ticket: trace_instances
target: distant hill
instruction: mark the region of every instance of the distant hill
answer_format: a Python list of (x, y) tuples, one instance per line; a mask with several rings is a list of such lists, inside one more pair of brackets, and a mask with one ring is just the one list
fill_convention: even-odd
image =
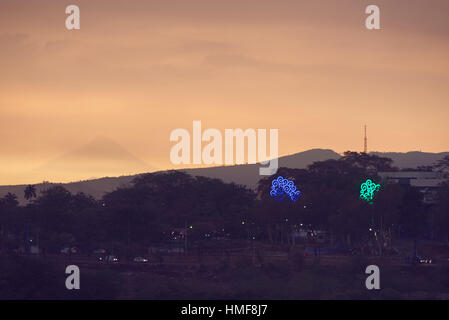
[(435, 153), (430, 153), (415, 151), (404, 153), (397, 153), (391, 152), (387, 153), (375, 152), (370, 153), (383, 157), (391, 158), (395, 166), (402, 169), (405, 168), (415, 168), (419, 166), (429, 166), (435, 164), (439, 160), (445, 157), (445, 156), (449, 156), (449, 152)]
[[(219, 178), (226, 182), (232, 182), (254, 188), (256, 187), (258, 180), (263, 176), (259, 176), (260, 164), (249, 164), (245, 165), (225, 166), (216, 167), (189, 169), (181, 169), (179, 170), (195, 176), (204, 176), (212, 178)], [(118, 187), (128, 185), (138, 175), (126, 175), (128, 176), (109, 177), (62, 184), (67, 189), (72, 193), (83, 192), (90, 194), (97, 198), (101, 198), (103, 194), (114, 190)], [(330, 149), (314, 149), (286, 156), (279, 158), (279, 167), (299, 168), (305, 168), (314, 162), (340, 158), (342, 156)], [(423, 165), (431, 165), (449, 154), (449, 152), (439, 153), (425, 153), (419, 152), (397, 153), (385, 153), (373, 152), (373, 154), (393, 159), (394, 166), (401, 168), (412, 168)], [(8, 192), (15, 193), (18, 197), (21, 204), (26, 203), (22, 195), (26, 185), (19, 185), (15, 186), (0, 186), (0, 197)], [(54, 184), (45, 183), (36, 185), (38, 193)], [(114, 168), (119, 171), (120, 167)]]
[[(248, 164), (246, 165), (226, 166), (207, 168), (187, 169), (182, 171), (195, 176), (203, 176), (222, 179), (225, 182), (232, 182), (248, 186), (252, 188), (255, 188), (260, 178), (259, 172), (260, 164)], [(327, 160), (330, 159), (337, 159), (341, 157), (339, 154), (331, 150), (325, 149), (312, 149), (310, 150), (282, 157), (279, 158), (279, 167), (285, 167), (299, 169), (305, 168), (314, 162)]]
[[(106, 193), (113, 191), (119, 187), (128, 185), (137, 175), (130, 176), (110, 177), (67, 183), (45, 183), (35, 184), (37, 197), (42, 191), (56, 185), (61, 185), (73, 194), (80, 192), (83, 192), (91, 195), (98, 199), (99, 199)], [(26, 201), (24, 197), (24, 191), (27, 185), (15, 185), (13, 186), (0, 186), (0, 197), (9, 192), (16, 194), (21, 205), (26, 204)]]
[[(204, 176), (212, 178), (219, 178), (226, 182), (232, 182), (250, 187), (255, 188), (260, 177), (259, 174), (260, 164), (250, 164), (244, 165), (226, 166), (179, 170), (195, 176)], [(127, 185), (139, 174), (131, 175), (116, 177), (108, 177), (96, 179), (87, 179), (83, 181), (67, 183), (45, 183), (35, 184), (38, 195), (42, 191), (54, 185), (62, 185), (72, 193), (82, 192), (90, 194), (99, 199), (104, 194), (114, 190), (118, 187)], [(304, 168), (316, 161), (321, 161), (329, 159), (338, 159), (340, 155), (331, 150), (315, 149), (310, 150), (279, 158), (279, 166), (294, 168)], [(116, 154), (112, 154), (110, 150), (118, 150), (117, 146), (110, 147), (111, 143), (110, 141), (106, 141), (109, 147), (98, 150), (90, 150), (103, 143), (99, 138), (98, 139), (85, 147), (48, 164), (48, 170), (57, 168), (61, 176), (65, 170), (72, 170), (72, 167), (68, 167), (66, 163), (65, 158), (71, 161), (77, 158), (82, 160), (85, 154), (89, 154), (97, 152), (101, 156), (108, 154), (110, 159), (117, 159)], [(26, 185), (17, 185), (13, 186), (0, 186), (0, 197), (9, 192), (16, 194), (21, 204), (25, 204), (26, 202), (23, 195)], [(76, 170), (81, 170), (82, 166), (78, 166)], [(121, 170), (118, 166), (114, 169)], [(100, 161), (97, 165), (101, 165)]]
[[(199, 175), (208, 177), (219, 178), (226, 182), (233, 182), (246, 185), (252, 188), (255, 188), (260, 177), (258, 171), (260, 166), (256, 163), (251, 165), (229, 166), (207, 168), (189, 169), (183, 171), (192, 175), (199, 176)], [(412, 152), (402, 153), (387, 153), (373, 152), (369, 154), (374, 154), (383, 157), (391, 158), (394, 166), (400, 169), (411, 168), (415, 168), (419, 166), (429, 166), (436, 163), (439, 160), (449, 155), (449, 152), (437, 153)], [(299, 169), (305, 168), (314, 162), (332, 159), (339, 159), (341, 155), (329, 149), (312, 149), (310, 150), (279, 158), (279, 167), (283, 167)]]

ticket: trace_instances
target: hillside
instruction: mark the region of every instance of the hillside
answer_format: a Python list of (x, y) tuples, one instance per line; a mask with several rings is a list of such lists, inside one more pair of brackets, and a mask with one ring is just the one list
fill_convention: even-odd
[[(195, 176), (203, 176), (221, 179), (226, 182), (233, 182), (239, 184), (245, 185), (251, 188), (255, 188), (259, 179), (259, 164), (246, 164), (248, 165), (225, 166), (180, 170)], [(125, 175), (127, 176), (108, 177), (61, 184), (72, 193), (82, 192), (90, 194), (97, 198), (101, 198), (103, 194), (114, 190), (120, 186), (124, 186), (130, 183), (137, 175)], [(441, 159), (445, 156), (449, 155), (449, 152), (437, 153), (410, 152), (406, 153), (384, 153), (374, 152), (372, 153), (380, 156), (392, 158), (394, 166), (401, 168), (411, 168), (423, 165), (430, 165)], [(286, 156), (279, 158), (279, 167), (300, 168), (305, 168), (314, 162), (330, 159), (337, 159), (341, 156), (332, 150), (326, 149), (314, 149)], [(15, 193), (18, 197), (21, 204), (26, 203), (22, 193), (27, 185), (17, 185), (13, 186), (0, 186), (0, 197), (8, 192)], [(50, 183), (35, 184), (38, 193), (54, 184)], [(120, 167), (114, 168), (119, 171)]]

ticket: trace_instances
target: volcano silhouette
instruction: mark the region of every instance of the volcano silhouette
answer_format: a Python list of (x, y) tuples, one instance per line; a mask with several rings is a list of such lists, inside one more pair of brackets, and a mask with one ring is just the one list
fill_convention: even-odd
[(87, 144), (73, 151), (59, 157), (37, 168), (35, 172), (44, 180), (55, 182), (66, 182), (70, 181), (91, 179), (97, 177), (118, 176), (155, 171), (155, 168), (147, 164), (134, 156), (117, 143), (109, 138), (101, 136), (97, 137)]

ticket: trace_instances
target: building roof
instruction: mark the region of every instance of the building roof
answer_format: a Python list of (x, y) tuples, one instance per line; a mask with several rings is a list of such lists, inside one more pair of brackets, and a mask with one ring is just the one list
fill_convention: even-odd
[(445, 181), (442, 179), (417, 179), (415, 180), (410, 180), (410, 185), (414, 187), (424, 188), (428, 187), (429, 188), (435, 188), (441, 186), (439, 185)]
[(412, 171), (397, 171), (395, 172), (380, 172), (378, 173), (381, 178), (384, 179), (426, 179), (424, 180), (431, 179), (440, 179), (441, 177), (441, 173), (437, 172)]

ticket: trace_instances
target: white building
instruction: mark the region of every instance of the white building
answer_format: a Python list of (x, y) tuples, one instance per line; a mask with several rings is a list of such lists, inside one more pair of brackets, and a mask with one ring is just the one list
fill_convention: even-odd
[(435, 194), (440, 186), (440, 184), (444, 182), (444, 180), (441, 174), (437, 172), (410, 171), (398, 171), (396, 172), (380, 172), (378, 173), (382, 180), (386, 182), (390, 182), (404, 184), (412, 186), (417, 188), (424, 193), (424, 202), (430, 204), (435, 202)]

